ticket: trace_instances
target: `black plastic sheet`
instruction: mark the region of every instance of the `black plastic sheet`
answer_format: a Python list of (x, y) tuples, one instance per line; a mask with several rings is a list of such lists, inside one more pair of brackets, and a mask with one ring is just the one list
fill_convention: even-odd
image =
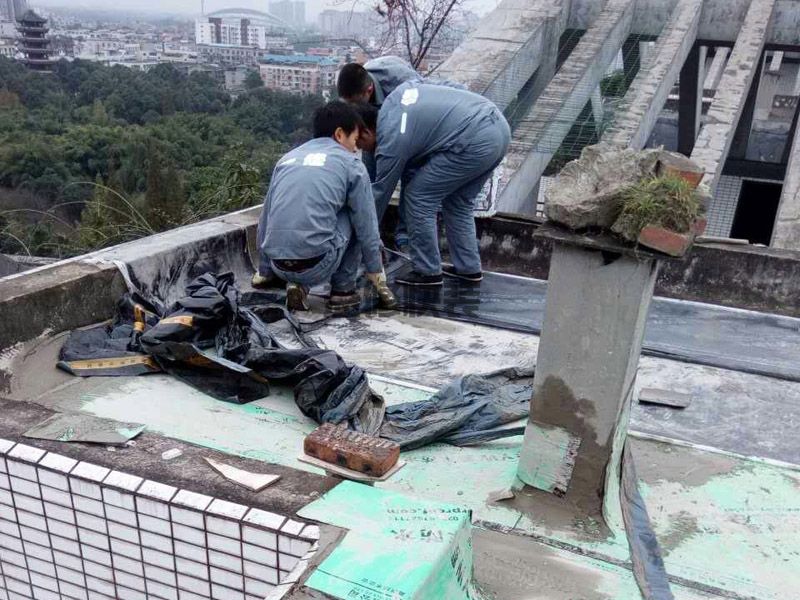
[[(722, 307), (694, 302), (654, 298), (649, 311), (642, 354), (800, 382), (800, 319)], [(470, 284), (446, 277), (443, 289), (415, 288), (398, 285), (392, 286), (402, 309), (436, 315), (452, 319), (534, 334), (541, 333), (547, 285), (544, 281), (486, 272), (481, 284)], [(402, 268), (394, 274), (406, 272)]]

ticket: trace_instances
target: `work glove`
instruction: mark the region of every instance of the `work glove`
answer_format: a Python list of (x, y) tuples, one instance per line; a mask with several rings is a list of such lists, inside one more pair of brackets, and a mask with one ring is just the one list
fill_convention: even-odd
[(389, 287), (387, 283), (387, 279), (384, 271), (376, 273), (367, 273), (365, 277), (370, 281), (377, 292), (379, 299), (380, 307), (388, 309), (393, 309), (397, 307), (397, 300), (394, 294)]

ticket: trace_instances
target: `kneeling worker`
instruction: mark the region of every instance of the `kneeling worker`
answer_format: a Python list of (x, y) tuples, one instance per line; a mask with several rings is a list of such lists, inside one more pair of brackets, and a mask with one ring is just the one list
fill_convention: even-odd
[(334, 101), (316, 111), (313, 122), (313, 139), (283, 156), (274, 169), (258, 228), (258, 243), (260, 251), (259, 275), (268, 279), (276, 275), (287, 282), (287, 306), (293, 310), (307, 310), (306, 298), (309, 287), (330, 281), (331, 287), (329, 307), (337, 312), (359, 307), (360, 297), (356, 289), (358, 270), (363, 258), (369, 281), (376, 287), (382, 307), (394, 308), (396, 300), (387, 285), (381, 258), (381, 244), (373, 197), (366, 169), (356, 154), (358, 137), (363, 123), (355, 108), (343, 102)]
[[(482, 281), (482, 271), (473, 211), (477, 195), (505, 155), (510, 142), (510, 128), (499, 109), (488, 99), (468, 91), (444, 86), (407, 82), (396, 88), (388, 97), (379, 111), (367, 104), (357, 105), (367, 128), (359, 140), (360, 148), (376, 153), (377, 172), (373, 189), (379, 221), (382, 218), (398, 180), (404, 179), (404, 216), (410, 235), (410, 252), (413, 268), (410, 274), (396, 279), (397, 283), (416, 286), (442, 286), (442, 274), (473, 282)], [(437, 212), (441, 210), (453, 268), (442, 269), (437, 232)]]

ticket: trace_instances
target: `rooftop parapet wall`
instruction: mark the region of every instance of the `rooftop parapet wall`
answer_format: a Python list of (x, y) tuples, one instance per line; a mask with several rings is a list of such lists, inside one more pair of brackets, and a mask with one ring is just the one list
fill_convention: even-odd
[[(0, 279), (0, 350), (37, 337), (46, 331), (56, 333), (101, 322), (112, 315), (117, 302), (127, 288), (122, 276), (111, 259), (132, 265), (134, 274), (150, 274), (151, 280), (138, 282), (158, 294), (171, 282), (186, 282), (197, 270), (208, 269), (236, 270), (238, 283), (245, 286), (252, 270), (248, 254), (253, 245), (260, 208), (253, 208), (79, 257)], [(800, 252), (750, 247), (698, 246), (689, 258), (671, 263), (663, 269), (656, 288), (659, 295), (800, 317)], [(499, 217), (478, 220), (478, 235), (485, 269), (543, 279), (547, 278), (550, 255), (549, 244), (532, 238), (538, 224), (524, 218)], [(392, 218), (384, 221), (384, 234), (389, 240), (394, 224)]]

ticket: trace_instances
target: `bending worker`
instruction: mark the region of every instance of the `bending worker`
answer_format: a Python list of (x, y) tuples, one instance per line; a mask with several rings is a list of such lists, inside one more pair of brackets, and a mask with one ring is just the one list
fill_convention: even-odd
[(276, 276), (287, 282), (287, 306), (293, 310), (308, 310), (306, 299), (309, 287), (330, 281), (331, 287), (329, 307), (336, 312), (359, 307), (360, 297), (356, 288), (358, 270), (363, 257), (368, 279), (377, 289), (381, 306), (392, 309), (397, 302), (386, 284), (381, 257), (381, 244), (373, 197), (365, 167), (357, 155), (357, 142), (363, 123), (357, 111), (347, 103), (334, 101), (316, 111), (313, 121), (313, 139), (283, 156), (274, 169), (260, 219), (257, 236), (260, 253), (259, 275), (268, 281)]
[(363, 66), (357, 63), (349, 63), (343, 66), (339, 73), (337, 80), (337, 91), (340, 98), (349, 102), (364, 102), (380, 108), (386, 98), (396, 87), (408, 81), (422, 82), (423, 78), (415, 70), (411, 64), (396, 56), (384, 56), (366, 62)]
[[(410, 251), (413, 269), (409, 275), (397, 278), (397, 283), (419, 286), (441, 286), (443, 273), (475, 283), (483, 279), (473, 212), (477, 195), (505, 154), (510, 141), (510, 129), (501, 112), (490, 100), (469, 91), (436, 85), (408, 82), (396, 88), (386, 99), (380, 111), (369, 105), (358, 105), (367, 129), (358, 141), (361, 149), (376, 152), (377, 172), (373, 188), (379, 221), (383, 215), (398, 181), (402, 178), (405, 186), (404, 215), (410, 236)], [(442, 269), (437, 232), (437, 212), (441, 209), (453, 268)]]

